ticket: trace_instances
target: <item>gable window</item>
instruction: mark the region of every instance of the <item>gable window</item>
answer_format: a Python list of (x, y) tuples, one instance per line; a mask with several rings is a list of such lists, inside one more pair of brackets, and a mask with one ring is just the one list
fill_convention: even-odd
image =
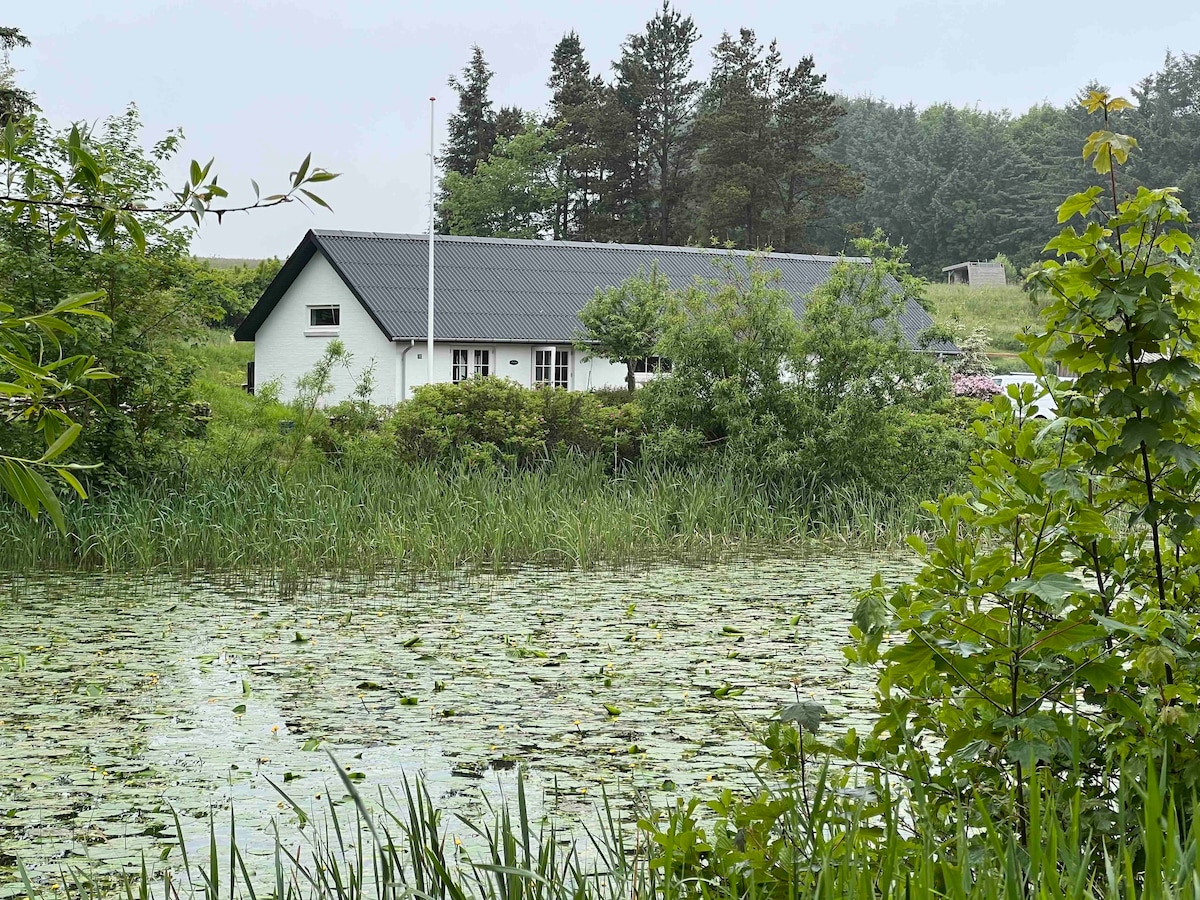
[(566, 389), (569, 389), (570, 363), (570, 351), (553, 347), (535, 348), (534, 357), (534, 385)]
[(650, 356), (634, 360), (634, 372), (638, 374), (666, 373), (671, 371), (671, 361), (665, 357), (657, 356)]
[(452, 352), (452, 383), (458, 383), (474, 376), (487, 376), (491, 374), (490, 353), (489, 349), (477, 349), (455, 348)]
[(340, 324), (340, 306), (336, 305), (309, 306), (309, 327), (313, 329), (336, 329)]

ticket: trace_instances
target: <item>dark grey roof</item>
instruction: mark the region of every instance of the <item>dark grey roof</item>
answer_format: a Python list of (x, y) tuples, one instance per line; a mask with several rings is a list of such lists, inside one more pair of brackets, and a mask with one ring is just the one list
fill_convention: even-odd
[[(616, 286), (634, 274), (653, 265), (677, 288), (723, 275), (719, 263), (748, 256), (746, 252), (640, 245), (441, 236), (435, 237), (435, 340), (559, 343), (571, 341), (581, 328), (577, 313), (598, 289)], [(386, 335), (395, 341), (426, 338), (428, 236), (334, 231), (310, 231), (237, 331), (237, 340), (250, 340), (314, 252), (320, 250)], [(792, 295), (797, 315), (803, 312), (805, 297), (828, 277), (836, 258), (776, 253), (760, 255), (764, 267), (781, 272), (781, 287)], [(907, 337), (914, 342), (933, 322), (920, 306), (911, 302), (898, 318)], [(952, 344), (934, 344), (932, 349), (957, 353)]]

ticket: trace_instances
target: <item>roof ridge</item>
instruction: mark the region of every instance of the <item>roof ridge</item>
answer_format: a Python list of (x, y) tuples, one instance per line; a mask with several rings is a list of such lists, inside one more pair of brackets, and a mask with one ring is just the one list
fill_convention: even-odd
[[(793, 259), (805, 261), (832, 262), (842, 261), (870, 263), (869, 257), (862, 257), (790, 253), (762, 250), (740, 250), (728, 248), (660, 245), (597, 241), (538, 240), (437, 234), (434, 242), (477, 243), (518, 246), (601, 248), (612, 250), (676, 252), (745, 257), (757, 255), (773, 258)], [(332, 237), (386, 240), (428, 241), (428, 234), (313, 229), (313, 233), (318, 239)]]

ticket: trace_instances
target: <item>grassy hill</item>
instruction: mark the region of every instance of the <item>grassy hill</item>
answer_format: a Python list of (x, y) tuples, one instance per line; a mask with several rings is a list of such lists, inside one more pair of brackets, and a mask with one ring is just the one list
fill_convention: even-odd
[(928, 286), (926, 293), (936, 322), (948, 328), (960, 339), (970, 335), (975, 329), (982, 329), (987, 336), (993, 357), (999, 369), (1024, 368), (1015, 355), (1024, 347), (1015, 336), (1027, 328), (1034, 329), (1040, 324), (1040, 312), (1027, 293), (1017, 286), (994, 287), (974, 287), (934, 283)]

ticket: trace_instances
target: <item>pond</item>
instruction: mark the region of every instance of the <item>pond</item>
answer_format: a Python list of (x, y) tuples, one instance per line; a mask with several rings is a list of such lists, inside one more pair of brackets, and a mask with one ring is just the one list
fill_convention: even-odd
[(239, 838), (254, 853), (267, 853), (272, 818), (285, 830), (300, 824), (269, 778), (304, 810), (345, 795), (325, 750), (332, 752), (365, 794), (403, 787), (403, 777), (422, 775), (439, 806), (471, 816), (512, 791), (518, 765), (540, 810), (568, 819), (585, 815), (602, 792), (617, 802), (747, 783), (757, 750), (752, 733), (799, 692), (826, 705), (834, 728), (869, 725), (870, 681), (846, 669), (842, 656), (855, 592), (879, 570), (891, 582), (912, 573), (910, 561), (859, 556), (813, 556), (616, 572), (519, 570), (502, 576), (446, 578), (435, 582), (319, 580), (295, 588), (252, 579), (80, 576), (5, 579), (0, 585), (0, 881), (8, 883), (17, 859), (41, 875), (56, 874), (65, 863), (105, 870), (171, 856), (177, 812), (191, 841), (207, 842), (209, 817), (226, 827), (231, 803), (237, 812)]

